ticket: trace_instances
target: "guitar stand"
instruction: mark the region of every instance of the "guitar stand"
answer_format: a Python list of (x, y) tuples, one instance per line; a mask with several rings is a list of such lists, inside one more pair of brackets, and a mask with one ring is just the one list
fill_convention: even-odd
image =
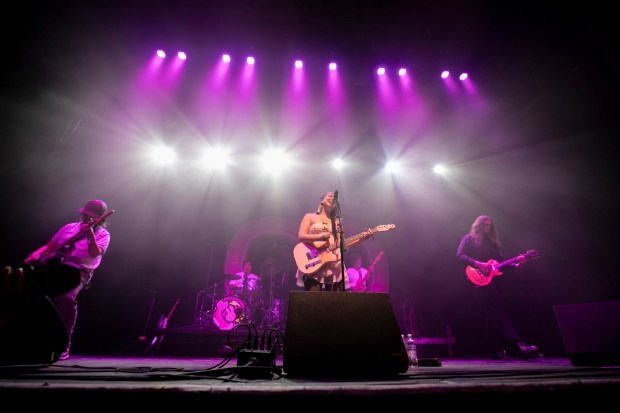
[(175, 303), (169, 313), (167, 317), (162, 314), (157, 330), (158, 334), (154, 337), (147, 349), (145, 350), (145, 354), (155, 355), (158, 351), (164, 339), (167, 327), (168, 321), (172, 316), (174, 312), (180, 301), (178, 297)]

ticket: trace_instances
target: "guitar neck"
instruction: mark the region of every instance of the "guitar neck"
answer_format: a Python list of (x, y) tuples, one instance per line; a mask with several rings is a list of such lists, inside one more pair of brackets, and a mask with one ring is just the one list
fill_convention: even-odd
[(380, 260), (383, 256), (385, 252), (381, 251), (374, 260), (372, 264), (371, 263), (372, 270), (368, 269), (366, 273), (358, 282), (355, 289), (357, 291), (362, 291), (366, 289), (366, 285), (365, 284), (370, 275), (374, 272), (374, 267)]
[(370, 235), (366, 231), (347, 238), (344, 240), (344, 244), (345, 248), (347, 248), (353, 243), (361, 239), (364, 239), (371, 235), (373, 234), (373, 230), (368, 230), (370, 231)]
[(59, 253), (70, 246), (74, 243), (82, 238), (86, 238), (86, 236), (81, 232), (79, 232), (73, 236), (67, 241), (61, 245), (56, 247), (53, 251), (50, 252), (53, 254), (57, 254)]
[[(50, 256), (58, 254), (71, 245), (85, 236), (80, 230), (78, 233), (77, 233), (64, 243), (48, 253)], [(101, 223), (101, 222), (116, 211), (111, 210), (106, 213), (98, 218), (94, 219), (88, 223), (88, 227), (94, 227)]]
[(529, 255), (527, 254), (522, 254), (502, 262), (495, 267), (498, 268), (498, 269), (508, 265), (510, 265), (514, 263), (519, 261), (522, 255), (527, 257)]

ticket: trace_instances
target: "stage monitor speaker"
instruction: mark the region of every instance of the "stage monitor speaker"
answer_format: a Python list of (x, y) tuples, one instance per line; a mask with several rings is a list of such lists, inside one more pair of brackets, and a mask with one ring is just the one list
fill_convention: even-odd
[(408, 371), (408, 358), (391, 302), (386, 293), (316, 292), (306, 292), (294, 291), (289, 293), (288, 309), (283, 354), (283, 371), (291, 376), (392, 376)]
[(567, 354), (573, 366), (620, 366), (620, 301), (605, 301), (579, 304), (557, 305), (553, 307)]
[(0, 365), (43, 364), (49, 364), (58, 361), (60, 356), (67, 346), (69, 338), (65, 325), (53, 302), (46, 296), (39, 296), (30, 298), (13, 300), (7, 299), (2, 304), (0, 314)]

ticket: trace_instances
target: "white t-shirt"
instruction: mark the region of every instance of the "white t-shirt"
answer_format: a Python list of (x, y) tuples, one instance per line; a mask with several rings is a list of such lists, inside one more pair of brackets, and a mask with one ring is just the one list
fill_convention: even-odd
[(364, 268), (360, 268), (359, 270), (353, 267), (350, 267), (346, 269), (349, 280), (351, 290), (352, 289), (356, 288), (357, 286), (358, 281), (364, 278), (368, 272), (369, 271)]
[[(245, 273), (242, 271), (234, 274), (242, 277), (235, 280), (229, 280), (227, 284), (229, 289), (237, 289), (237, 292), (242, 292), (245, 280)], [(247, 275), (247, 284), (246, 291), (257, 291), (259, 288), (259, 277), (255, 274), (251, 273)]]

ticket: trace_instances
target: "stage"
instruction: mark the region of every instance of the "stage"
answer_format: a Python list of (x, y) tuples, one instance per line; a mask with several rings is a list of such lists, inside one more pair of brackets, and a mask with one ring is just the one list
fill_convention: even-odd
[(554, 407), (594, 406), (599, 403), (615, 402), (620, 391), (620, 361), (615, 328), (604, 331), (582, 313), (596, 314), (600, 310), (610, 314), (616, 310), (617, 302), (589, 304), (584, 312), (584, 305), (558, 307), (570, 328), (563, 327), (569, 347), (565, 358), (543, 354), (526, 360), (513, 357), (499, 360), (453, 357), (452, 345), (459, 342), (455, 337), (418, 338), (419, 366), (408, 366), (407, 353), (387, 293), (339, 294), (302, 292), (290, 294), (285, 329), (278, 325), (260, 329), (251, 324), (234, 324), (235, 307), (226, 311), (221, 320), (225, 330), (212, 325), (177, 327), (161, 325), (152, 337), (141, 337), (115, 354), (72, 354), (69, 359), (60, 362), (59, 355), (66, 347), (66, 335), (58, 334), (62, 329), (44, 329), (47, 325), (62, 324), (45, 299), (35, 300), (42, 307), (35, 307), (5, 325), (0, 368), (0, 401), (30, 407), (49, 407), (61, 405), (77, 398), (87, 400), (89, 407), (124, 407), (118, 402), (139, 402), (141, 407), (159, 407), (187, 402), (210, 403), (229, 409), (272, 407), (291, 400), (296, 407), (320, 406), (343, 400), (351, 407), (379, 401), (444, 403), (448, 401), (476, 402), (476, 410), (498, 410), (497, 402), (517, 408), (532, 408), (532, 402), (552, 402)]
[[(416, 405), (422, 402), (473, 401), (481, 403), (471, 407), (477, 410), (496, 410), (498, 405), (488, 403), (502, 401), (504, 406), (533, 408), (532, 402), (552, 401), (554, 407), (584, 405), (602, 407), (602, 403), (615, 401), (620, 390), (620, 367), (574, 367), (568, 359), (558, 358), (523, 361), (514, 359), (499, 361), (476, 359), (443, 359), (438, 367), (411, 367), (405, 372), (388, 377), (338, 376), (291, 377), (282, 369), (283, 359), (276, 353), (274, 366), (239, 366), (234, 350), (222, 358), (143, 357), (73, 356), (67, 360), (44, 365), (3, 366), (0, 370), (0, 396), (5, 406), (10, 402), (20, 406), (39, 407), (65, 405), (76, 397), (88, 402), (88, 407), (124, 407), (119, 402), (137, 401), (143, 407), (156, 407), (187, 402), (219, 402), (226, 411), (243, 407), (284, 408), (281, 402), (304, 402), (294, 407), (305, 407), (343, 400), (350, 406), (359, 406), (376, 401), (407, 401)], [(201, 404), (205, 410), (214, 409), (213, 405)]]

